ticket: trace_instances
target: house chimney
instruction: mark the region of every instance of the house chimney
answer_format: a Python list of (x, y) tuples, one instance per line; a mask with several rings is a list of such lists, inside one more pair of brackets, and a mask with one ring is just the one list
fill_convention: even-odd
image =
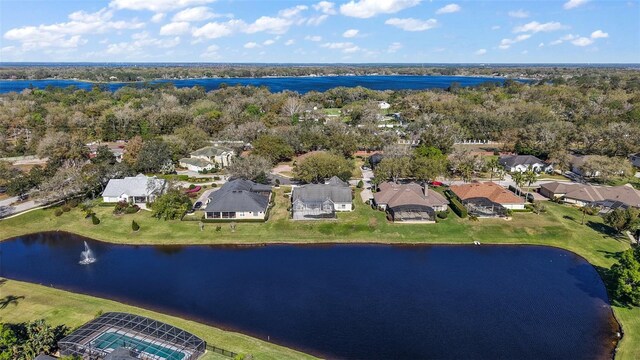
[(428, 183), (424, 182), (423, 185), (423, 192), (425, 197), (429, 196), (428, 195)]

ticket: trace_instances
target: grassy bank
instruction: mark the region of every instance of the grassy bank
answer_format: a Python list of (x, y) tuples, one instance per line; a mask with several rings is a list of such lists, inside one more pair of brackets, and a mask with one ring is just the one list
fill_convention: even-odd
[[(272, 210), (270, 220), (265, 223), (238, 223), (234, 233), (227, 224), (221, 224), (222, 230), (215, 231), (216, 224), (205, 224), (204, 231), (200, 231), (198, 221), (164, 221), (151, 218), (149, 212), (141, 212), (131, 215), (115, 216), (109, 207), (95, 207), (96, 212), (101, 221), (100, 225), (94, 225), (75, 209), (56, 218), (51, 210), (39, 210), (0, 222), (0, 238), (7, 238), (35, 232), (57, 230), (72, 232), (92, 238), (115, 243), (150, 244), (247, 244), (270, 243), (355, 243), (432, 244), (469, 244), (476, 240), (486, 244), (527, 244), (553, 246), (569, 250), (585, 258), (600, 270), (609, 269), (615, 261), (615, 255), (631, 246), (627, 239), (613, 235), (598, 216), (586, 216), (582, 225), (582, 215), (577, 209), (552, 203), (546, 204), (547, 211), (539, 215), (531, 213), (515, 213), (512, 220), (485, 219), (475, 222), (452, 215), (436, 224), (394, 224), (387, 222), (383, 213), (372, 209), (361, 202), (358, 193), (354, 199), (355, 211), (339, 215), (338, 221), (309, 222), (295, 222), (288, 219), (287, 205), (289, 200), (283, 196), (286, 189), (278, 189), (276, 193), (276, 205)], [(613, 306), (616, 316), (624, 327), (625, 339), (621, 342), (618, 357), (622, 359), (640, 358), (640, 310)], [(141, 225), (141, 231), (133, 233), (130, 228), (132, 219)]]
[[(100, 311), (119, 311), (133, 313), (159, 320), (184, 329), (202, 338), (210, 344), (237, 353), (250, 354), (259, 359), (291, 359), (312, 358), (308, 355), (283, 347), (279, 346), (241, 334), (222, 330), (195, 322), (111, 301), (23, 282), (8, 280), (0, 285), (1, 297), (13, 296), (17, 297), (16, 302), (0, 308), (0, 322), (17, 323), (43, 318), (54, 325), (63, 324), (71, 328), (77, 327), (90, 320)], [(209, 351), (202, 359), (206, 360), (221, 359), (229, 359)]]

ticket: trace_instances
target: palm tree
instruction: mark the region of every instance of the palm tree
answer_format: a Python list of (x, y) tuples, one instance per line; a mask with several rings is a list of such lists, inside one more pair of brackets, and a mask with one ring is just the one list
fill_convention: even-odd
[(485, 165), (489, 171), (490, 173), (490, 181), (493, 181), (493, 177), (497, 174), (500, 168), (500, 164), (498, 158), (496, 157), (491, 157), (486, 161)]
[(530, 192), (531, 185), (536, 182), (537, 178), (537, 174), (536, 173), (530, 165), (527, 170), (524, 173), (524, 181), (528, 184), (529, 192)]
[(520, 172), (515, 172), (511, 174), (512, 178), (516, 185), (518, 194), (520, 196), (522, 195), (521, 191), (521, 187), (524, 186), (526, 180), (524, 174)]

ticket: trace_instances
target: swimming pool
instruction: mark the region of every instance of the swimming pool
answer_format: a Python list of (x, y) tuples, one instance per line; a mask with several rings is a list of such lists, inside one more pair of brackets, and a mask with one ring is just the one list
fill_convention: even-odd
[(185, 357), (185, 353), (176, 348), (171, 349), (159, 344), (155, 344), (151, 341), (138, 338), (134, 334), (129, 335), (119, 332), (112, 331), (108, 332), (104, 332), (91, 342), (94, 347), (103, 350), (113, 350), (120, 347), (124, 347), (129, 349), (133, 349), (138, 352), (143, 352), (156, 358), (159, 360), (163, 359), (168, 360), (181, 360)]

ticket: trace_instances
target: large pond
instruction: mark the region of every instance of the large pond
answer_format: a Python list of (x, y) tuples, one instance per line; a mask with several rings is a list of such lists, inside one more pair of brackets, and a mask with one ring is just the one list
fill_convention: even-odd
[[(43, 233), (13, 239), (0, 243), (2, 276), (117, 300), (189, 318), (220, 327), (238, 331), (314, 354), (334, 358), (373, 359), (581, 359), (610, 358), (618, 329), (608, 302), (605, 288), (595, 269), (583, 259), (569, 252), (553, 248), (524, 246), (404, 246), (368, 245), (225, 247), (214, 246), (162, 247), (111, 245), (64, 233)], [(98, 261), (89, 265), (78, 264), (85, 239), (95, 253)]]
[[(361, 86), (375, 90), (398, 90), (445, 89), (455, 82), (464, 87), (477, 85), (488, 82), (502, 83), (506, 80), (502, 78), (451, 76), (322, 76), (320, 77), (284, 77), (262, 78), (220, 78), (165, 80), (156, 80), (149, 82), (153, 84), (162, 83), (172, 83), (177, 87), (184, 87), (203, 86), (207, 91), (218, 89), (221, 84), (234, 85), (240, 85), (265, 86), (273, 92), (279, 92), (287, 90), (302, 93), (313, 91), (324, 91), (337, 87), (352, 87)], [(81, 89), (90, 90), (94, 85), (93, 83), (74, 80), (0, 80), (0, 94), (14, 91), (18, 92), (31, 87), (43, 89), (48, 86), (61, 87), (74, 86)], [(113, 91), (125, 86), (145, 86), (144, 82), (131, 84), (114, 82), (101, 85), (108, 89)], [(519, 80), (525, 82), (529, 80)]]

